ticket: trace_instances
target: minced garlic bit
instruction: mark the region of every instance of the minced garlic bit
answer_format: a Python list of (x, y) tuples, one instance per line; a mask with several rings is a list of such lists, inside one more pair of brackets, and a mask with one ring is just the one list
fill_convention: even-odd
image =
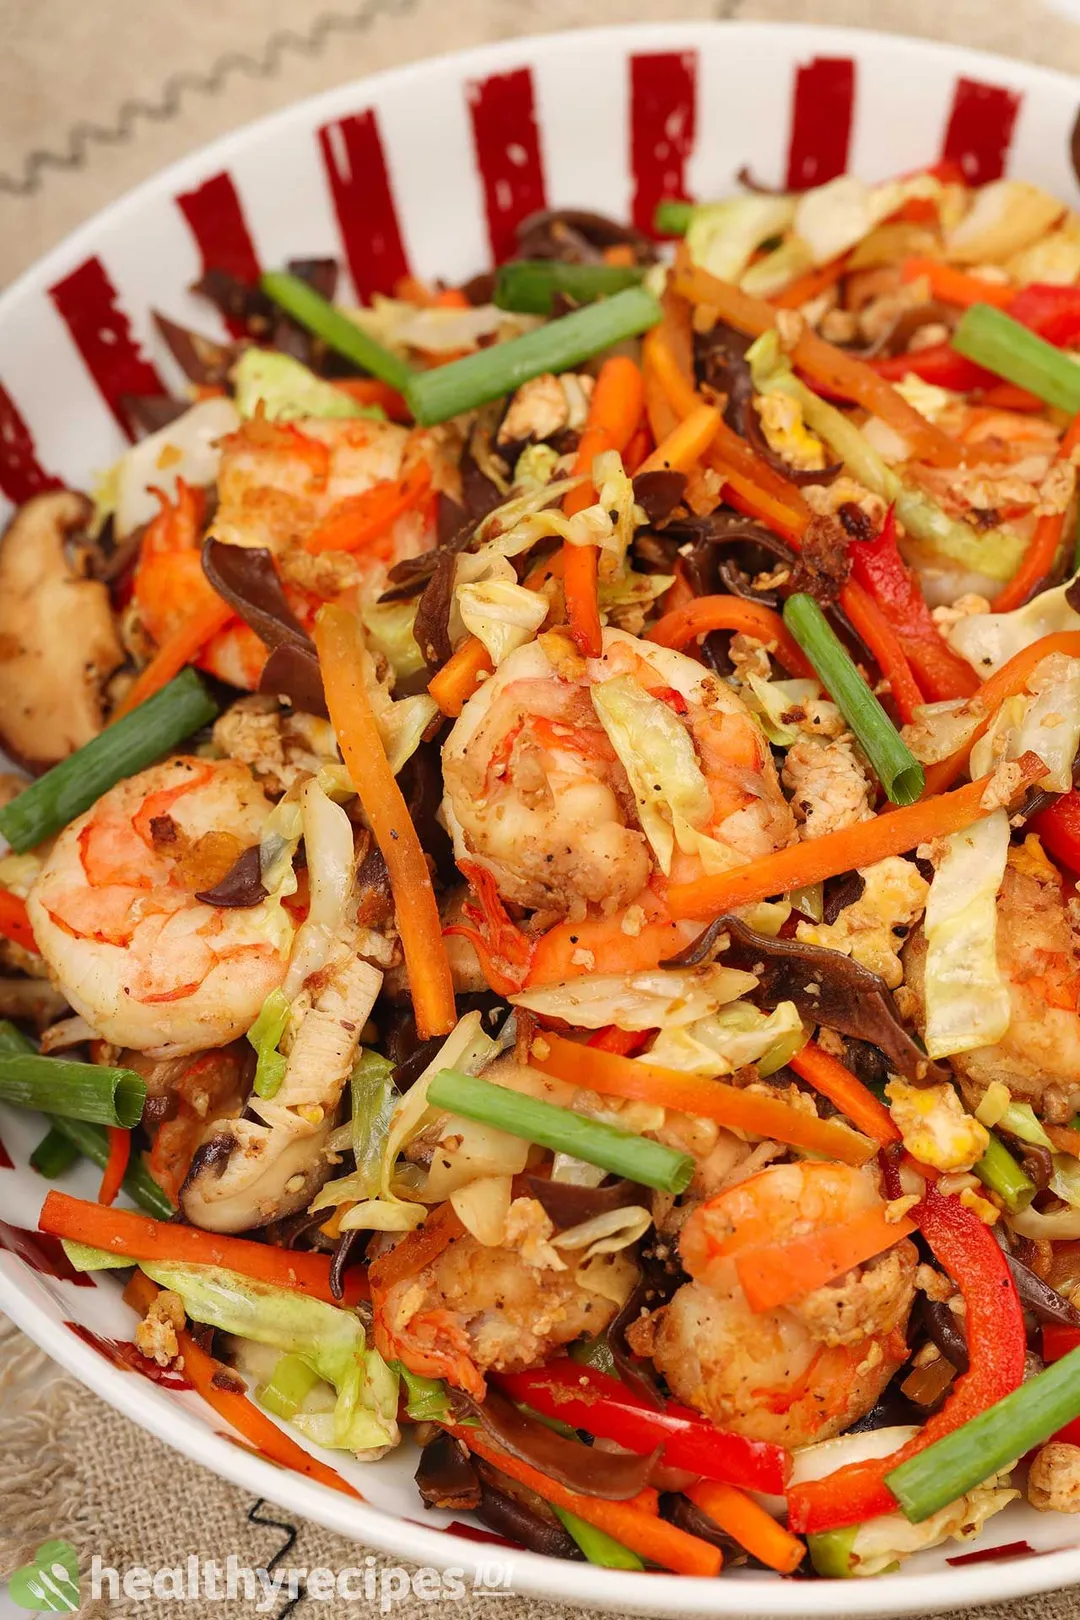
[(176, 1292), (165, 1289), (160, 1292), (151, 1303), (144, 1319), (136, 1327), (134, 1339), (138, 1350), (161, 1367), (167, 1367), (177, 1360), (179, 1354), (178, 1331), (184, 1327), (186, 1317), (182, 1299)]
[(888, 1224), (898, 1224), (921, 1200), (921, 1195), (917, 1193), (911, 1193), (890, 1201), (885, 1208), (884, 1217)]
[(998, 765), (989, 780), (980, 801), (980, 807), (989, 812), (1009, 805), (1015, 797), (1023, 776), (1019, 763), (1014, 761), (1005, 761)]
[(946, 1083), (917, 1087), (895, 1076), (887, 1084), (886, 1091), (893, 1120), (900, 1132), (906, 1149), (919, 1162), (946, 1172), (969, 1170), (984, 1154), (989, 1142), (989, 1134), (979, 1122), (966, 1113), (954, 1088)]
[(978, 1217), (984, 1224), (992, 1225), (998, 1220), (1000, 1212), (997, 1207), (973, 1188), (965, 1188), (959, 1193), (960, 1203)]

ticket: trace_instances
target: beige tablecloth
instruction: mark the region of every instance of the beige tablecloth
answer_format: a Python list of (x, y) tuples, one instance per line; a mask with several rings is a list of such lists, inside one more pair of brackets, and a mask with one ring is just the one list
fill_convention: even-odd
[[(206, 140), (311, 92), (432, 53), (538, 31), (671, 16), (666, 0), (364, 0), (332, 10), (310, 0), (0, 0), (0, 283), (6, 282), (81, 221), (133, 184)], [(271, 1561), (295, 1534), (285, 1560), (292, 1566), (343, 1568), (362, 1562), (363, 1550), (231, 1487), (168, 1450), (76, 1385), (0, 1319), (0, 1577), (19, 1566), (45, 1538), (65, 1535), (79, 1547), (84, 1570), (94, 1552), (113, 1568), (180, 1566), (191, 1553), (255, 1567)], [(684, 17), (779, 19), (858, 25), (957, 41), (1080, 71), (1080, 29), (1038, 0), (683, 0), (677, 11)], [(1080, 1615), (1080, 1596), (1062, 1593), (983, 1611), (987, 1620), (1061, 1620)], [(151, 1600), (127, 1607), (151, 1620), (175, 1616), (250, 1616), (254, 1605)], [(541, 1602), (504, 1596), (497, 1603), (500, 1620), (555, 1620), (558, 1610)], [(393, 1606), (401, 1620), (432, 1612), (430, 1603), (414, 1598)], [(464, 1598), (453, 1609), (466, 1616), (490, 1608), (490, 1601)], [(338, 1609), (301, 1597), (299, 1613), (310, 1616)], [(123, 1603), (99, 1608), (100, 1615), (122, 1613)], [(267, 1612), (280, 1617), (287, 1601), (280, 1599)]]

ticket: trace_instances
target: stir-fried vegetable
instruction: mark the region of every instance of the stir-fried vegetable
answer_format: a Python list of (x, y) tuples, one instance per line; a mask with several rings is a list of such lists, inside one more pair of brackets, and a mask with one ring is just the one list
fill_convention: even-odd
[(968, 310), (952, 335), (952, 345), (961, 355), (1073, 415), (1080, 411), (1080, 372), (1074, 362), (1060, 349), (1038, 336), (1002, 310), (983, 304), (975, 304)]
[(586, 304), (639, 284), (645, 272), (638, 267), (565, 263), (557, 260), (518, 261), (500, 267), (496, 277), (493, 300), (499, 308), (543, 316), (551, 315), (558, 294), (576, 304)]
[(146, 1097), (146, 1082), (132, 1070), (54, 1058), (31, 1051), (25, 1054), (7, 1053), (0, 1055), (0, 1101), (16, 1107), (34, 1109), (54, 1115), (112, 1127), (130, 1128), (140, 1121)]
[(410, 368), (394, 353), (375, 341), (358, 325), (325, 300), (311, 285), (288, 271), (272, 271), (263, 273), (260, 284), (263, 291), (289, 315), (326, 343), (329, 347), (401, 394), (406, 393), (411, 374)]

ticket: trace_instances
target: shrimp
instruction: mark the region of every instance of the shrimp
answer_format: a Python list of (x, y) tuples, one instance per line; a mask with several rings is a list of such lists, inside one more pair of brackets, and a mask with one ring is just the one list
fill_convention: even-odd
[[(1045, 855), (1037, 839), (1029, 836), (1024, 845), (1011, 848), (997, 903), (997, 960), (1009, 990), (1011, 1014), (1008, 1028), (1000, 1042), (952, 1056), (949, 1061), (959, 1080), (966, 1104), (974, 1110), (992, 1081), (1003, 1081), (1017, 1102), (1027, 1102), (1050, 1123), (1067, 1124), (1080, 1104), (1080, 956), (1066, 903), (1061, 873)], [(922, 1018), (925, 940), (921, 929), (911, 937), (904, 953), (905, 976), (916, 1022)]]
[(773, 1165), (697, 1207), (683, 1225), (679, 1252), (692, 1280), (682, 1285), (668, 1304), (631, 1326), (628, 1336), (634, 1349), (651, 1357), (677, 1397), (737, 1433), (796, 1447), (843, 1431), (870, 1409), (907, 1355), (904, 1330), (913, 1299), (917, 1250), (906, 1238), (865, 1265), (774, 1310), (751, 1312), (738, 1280), (734, 1255), (742, 1247), (772, 1243), (854, 1215), (881, 1201), (873, 1173), (825, 1161)]
[[(767, 743), (739, 698), (722, 682), (684, 655), (609, 628), (601, 658), (582, 662), (553, 634), (514, 651), (465, 706), (443, 749), (444, 811), (459, 863), (474, 862), (490, 871), (503, 899), (560, 917), (589, 903), (609, 915), (641, 896), (660, 864), (647, 838), (640, 801), (602, 721), (593, 695), (606, 684), (630, 677), (633, 691), (659, 701), (687, 735), (699, 771), (698, 832), (726, 846), (729, 860), (750, 859), (795, 840), (792, 813), (782, 793)], [(681, 877), (692, 876), (699, 858), (680, 849), (673, 855)], [(646, 809), (654, 825), (663, 812), (653, 799)]]
[(581, 1336), (602, 1333), (630, 1293), (638, 1274), (635, 1262), (623, 1252), (605, 1257), (603, 1294), (594, 1291), (576, 1271), (533, 1266), (511, 1248), (485, 1247), (467, 1233), (453, 1242), (421, 1272), (402, 1279), (373, 1301), (375, 1344), (386, 1359), (401, 1359), (412, 1371), (423, 1376), (442, 1377), (481, 1400), (485, 1394), (485, 1371), (515, 1372), (543, 1363), (554, 1351)]
[(27, 905), (38, 948), (68, 1003), (110, 1042), (163, 1056), (178, 1056), (223, 1046), (249, 1029), (268, 994), (280, 985), (286, 970), (294, 930), (288, 916), (274, 898), (244, 909), (220, 908), (196, 897), (219, 881), (243, 851), (258, 842), (271, 805), (244, 765), (179, 756), (119, 783), (61, 832), (30, 890)]

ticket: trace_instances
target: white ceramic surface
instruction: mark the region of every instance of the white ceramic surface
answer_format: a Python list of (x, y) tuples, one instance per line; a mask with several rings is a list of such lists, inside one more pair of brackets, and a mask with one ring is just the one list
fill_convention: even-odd
[[(168, 384), (180, 381), (150, 326), (150, 306), (208, 332), (222, 329), (186, 290), (201, 265), (192, 221), (268, 267), (296, 255), (340, 254), (351, 227), (358, 272), (405, 257), (417, 274), (461, 279), (489, 263), (489, 237), (504, 238), (517, 212), (537, 204), (539, 186), (551, 204), (587, 206), (625, 217), (638, 184), (643, 197), (657, 182), (704, 198), (727, 192), (744, 162), (766, 184), (785, 179), (793, 127), (803, 172), (844, 161), (854, 171), (870, 179), (923, 166), (948, 150), (984, 179), (1004, 166), (1080, 204), (1067, 152), (1080, 85), (1055, 73), (962, 50), (850, 31), (762, 25), (669, 24), (521, 40), (394, 72), (324, 94), (216, 143), (152, 180), (81, 229), (0, 298), (0, 486), (16, 499), (49, 474), (82, 487), (123, 448), (124, 438), (76, 343), (96, 357), (106, 394), (145, 380), (148, 358)], [(484, 1546), (442, 1531), (450, 1515), (425, 1514), (411, 1480), (415, 1457), (408, 1446), (371, 1468), (345, 1467), (365, 1504), (280, 1470), (238, 1446), (195, 1395), (164, 1388), (112, 1363), (85, 1335), (127, 1340), (134, 1324), (112, 1277), (84, 1287), (31, 1268), (18, 1254), (34, 1226), (45, 1187), (26, 1162), (43, 1129), (37, 1118), (0, 1111), (0, 1218), (0, 1307), (84, 1384), (169, 1444), (243, 1487), (337, 1531), (420, 1563), (476, 1570), (496, 1555), (510, 1564), (514, 1588), (585, 1607), (646, 1614), (835, 1615), (913, 1613), (991, 1601), (1080, 1581), (1080, 1540), (1073, 1520), (1015, 1508), (991, 1522), (982, 1545), (1025, 1544), (1025, 1553), (991, 1562), (950, 1564), (956, 1545), (911, 1560), (899, 1574), (861, 1583), (792, 1581), (750, 1571), (710, 1581), (607, 1571)], [(85, 1165), (62, 1184), (92, 1198), (97, 1178)], [(371, 170), (375, 130), (385, 163), (386, 185)], [(336, 213), (330, 174), (348, 207)]]

